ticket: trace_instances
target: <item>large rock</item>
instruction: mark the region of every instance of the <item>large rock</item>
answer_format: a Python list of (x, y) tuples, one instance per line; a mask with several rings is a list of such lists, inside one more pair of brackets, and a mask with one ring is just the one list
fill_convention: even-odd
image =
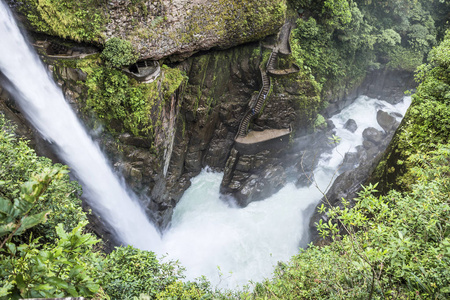
[[(10, 1), (12, 6), (18, 11), (25, 11), (24, 15), (30, 19), (32, 25), (39, 23), (37, 30), (44, 30), (46, 34), (56, 35), (62, 38), (71, 38), (80, 41), (101, 44), (113, 37), (118, 37), (131, 42), (142, 58), (150, 58), (156, 60), (169, 56), (187, 57), (196, 52), (213, 48), (223, 49), (249, 42), (258, 40), (275, 33), (284, 23), (286, 11), (286, 0), (195, 0), (138, 0), (79, 1), (78, 5), (71, 4), (76, 0), (67, 0), (67, 7), (47, 2), (43, 4), (39, 0), (31, 5), (25, 1)], [(58, 18), (64, 18), (67, 24), (63, 29)], [(52, 11), (47, 15), (41, 15), (41, 11)], [(81, 10), (85, 14), (78, 14)], [(32, 6), (37, 5), (37, 9)]]
[(353, 133), (357, 130), (358, 127), (356, 121), (353, 119), (348, 119), (344, 125), (344, 129), (348, 130)]
[(393, 128), (397, 128), (399, 124), (395, 117), (386, 112), (382, 110), (378, 110), (377, 115), (377, 121), (380, 126), (386, 131), (384, 132), (388, 132), (392, 131)]
[(382, 132), (372, 127), (368, 127), (370, 128), (366, 128), (363, 132), (363, 138), (366, 142), (367, 141), (374, 143), (376, 145), (380, 143), (383, 140), (385, 136)]
[(283, 167), (279, 166), (266, 166), (263, 171), (263, 172), (257, 175), (253, 175), (248, 178), (241, 183), (241, 187), (238, 192), (234, 194), (238, 204), (243, 207), (247, 206), (251, 202), (261, 200), (266, 198), (280, 190), (286, 183), (286, 174)]
[(107, 39), (116, 36), (130, 40), (143, 58), (149, 58), (158, 59), (175, 54), (185, 56), (201, 50), (206, 50), (214, 47), (225, 48), (244, 43), (257, 40), (267, 35), (274, 34), (284, 23), (286, 6), (285, 1), (263, 0), (252, 0), (243, 2), (239, 0), (200, 0), (194, 1), (180, 0), (145, 1), (136, 9), (130, 9), (130, 2), (121, 0), (108, 1), (108, 9), (110, 17), (105, 34)]

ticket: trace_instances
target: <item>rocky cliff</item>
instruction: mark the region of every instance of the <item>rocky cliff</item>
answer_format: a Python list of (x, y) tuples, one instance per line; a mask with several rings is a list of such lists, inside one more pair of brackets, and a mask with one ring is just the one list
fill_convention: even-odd
[(159, 59), (170, 56), (175, 60), (176, 56), (186, 57), (198, 51), (214, 48), (227, 48), (240, 44), (252, 41), (256, 41), (268, 35), (275, 33), (284, 22), (286, 10), (286, 0), (197, 0), (193, 1), (185, 0), (116, 0), (106, 1), (84, 0), (68, 0), (63, 3), (46, 1), (29, 0), (25, 1), (9, 1), (17, 10), (22, 13), (34, 30), (61, 37), (84, 42), (95, 43), (100, 45), (112, 37), (119, 37), (131, 42), (142, 58)]

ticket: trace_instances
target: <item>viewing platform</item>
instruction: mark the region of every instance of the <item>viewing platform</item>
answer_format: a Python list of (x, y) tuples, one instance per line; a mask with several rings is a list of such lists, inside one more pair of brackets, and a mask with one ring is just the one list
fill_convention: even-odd
[(157, 61), (149, 60), (143, 60), (136, 63), (132, 65), (127, 68), (123, 68), (122, 71), (126, 73), (126, 74), (140, 82), (145, 83), (150, 83), (157, 79), (161, 72), (160, 66)]
[(69, 47), (58, 43), (46, 41), (37, 41), (32, 44), (40, 54), (46, 57), (53, 59), (71, 59), (84, 58), (88, 56), (99, 52), (94, 49), (87, 47)]
[(290, 127), (285, 129), (268, 129), (261, 131), (250, 131), (246, 136), (242, 137), (237, 137), (235, 140), (235, 147), (240, 153), (247, 154), (254, 154), (266, 149), (277, 148), (288, 143), (290, 138), (290, 134), (292, 133), (292, 129)]

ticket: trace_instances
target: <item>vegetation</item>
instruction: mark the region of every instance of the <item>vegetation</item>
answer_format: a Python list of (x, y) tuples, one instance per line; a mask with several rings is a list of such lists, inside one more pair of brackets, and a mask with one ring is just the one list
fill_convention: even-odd
[(280, 264), (275, 273), (274, 279), (257, 284), (253, 295), (259, 299), (271, 298), (356, 299), (447, 299), (450, 295), (450, 232), (449, 228), (450, 190), (449, 172), (450, 152), (447, 123), (450, 118), (445, 114), (450, 85), (449, 32), (439, 46), (431, 51), (428, 65), (420, 66), (417, 77), (421, 82), (413, 99), (413, 103), (402, 124), (387, 158), (379, 167), (384, 176), (377, 177), (385, 184), (397, 180), (396, 186), (407, 187), (408, 192), (403, 194), (390, 188), (380, 195), (376, 189), (377, 184), (369, 185), (362, 190), (353, 207), (344, 198), (342, 207), (330, 208), (324, 204), (320, 209), (328, 218), (326, 222), (322, 221), (316, 224), (321, 235), (332, 240), (330, 245), (322, 247), (311, 246), (294, 257), (286, 264)]
[[(288, 263), (279, 265), (275, 273), (275, 278), (256, 285), (255, 298), (300, 299), (447, 299), (450, 295), (450, 236), (449, 203), (450, 182), (449, 177), (450, 145), (445, 145), (427, 155), (418, 155), (413, 158), (417, 166), (412, 169), (418, 181), (413, 187), (411, 193), (403, 195), (393, 190), (384, 196), (374, 196), (375, 186), (368, 186), (360, 193), (353, 208), (349, 208), (349, 202), (344, 202), (344, 208), (335, 207), (327, 210), (329, 221), (317, 224), (321, 235), (330, 237), (333, 241), (329, 246), (321, 247), (310, 246), (307, 250), (303, 250)], [(326, 210), (324, 205), (321, 210)]]
[[(385, 299), (448, 299), (450, 295), (450, 180), (449, 107), (450, 91), (450, 31), (443, 41), (429, 53), (428, 62), (419, 67), (416, 77), (420, 82), (411, 107), (387, 156), (377, 169), (376, 176), (384, 190), (380, 196), (376, 183), (363, 188), (353, 207), (344, 199), (342, 207), (321, 207), (328, 219), (317, 224), (320, 234), (332, 240), (328, 246), (311, 246), (277, 268), (273, 278), (257, 284), (253, 291), (214, 292), (207, 281), (183, 282), (183, 269), (175, 262), (159, 262), (154, 253), (129, 247), (120, 247), (108, 255), (96, 251), (95, 245), (99, 242), (94, 236), (84, 233), (87, 218), (81, 207), (79, 184), (69, 181), (67, 168), (36, 156), (26, 142), (14, 136), (14, 128), (0, 115), (0, 299), (16, 299), (30, 297), (84, 296), (99, 299), (134, 299), (138, 297), (160, 299), (225, 299), (230, 298), (273, 299)], [(423, 62), (425, 55), (435, 44), (440, 28), (435, 28), (432, 17), (441, 15), (430, 8), (432, 2), (448, 9), (448, 3), (422, 0), (386, 0), (380, 1), (358, 0), (293, 0), (292, 4), (303, 15), (292, 37), (293, 56), (302, 69), (296, 84), (310, 87), (315, 95), (300, 95), (299, 106), (306, 105), (308, 100), (313, 101), (315, 111), (321, 102), (316, 94), (346, 82), (358, 82), (367, 68), (401, 68), (411, 70)], [(136, 135), (152, 135), (163, 107), (185, 78), (179, 70), (163, 66), (161, 76), (153, 83), (141, 85), (115, 68), (133, 61), (134, 56), (126, 41), (116, 40), (103, 52), (104, 63), (98, 55), (74, 63), (88, 75), (84, 84), (87, 91), (86, 108), (91, 110), (113, 130), (127, 130)], [(45, 32), (62, 35), (78, 40), (95, 40), (103, 21), (97, 1), (28, 1), (30, 19)], [(62, 14), (84, 5), (90, 6), (86, 13), (78, 19)], [(278, 8), (264, 7), (266, 12), (284, 14), (283, 1), (278, 1)], [(203, 65), (198, 80), (203, 85), (207, 67)], [(318, 115), (315, 126), (322, 126), (324, 118)], [(391, 190), (393, 186), (406, 188), (406, 192)], [(62, 19), (69, 23), (59, 27), (56, 23)], [(198, 102), (202, 96), (200, 89), (198, 99), (191, 99)]]
[(76, 41), (99, 42), (102, 38), (101, 34), (104, 30), (107, 18), (104, 2), (96, 0), (71, 0), (65, 1), (43, 0), (22, 0), (22, 5), (20, 5), (21, 12), (25, 14), (33, 27), (38, 31), (49, 34), (72, 39)]
[(54, 297), (62, 295), (93, 295), (98, 289), (97, 279), (93, 279), (96, 272), (93, 260), (97, 255), (91, 251), (91, 245), (99, 242), (90, 235), (82, 235), (82, 228), (87, 223), (85, 214), (81, 211), (78, 185), (69, 181), (66, 167), (52, 164), (49, 159), (39, 158), (28, 146), (26, 142), (15, 138), (13, 132), (14, 128), (8, 125), (2, 115), (0, 119), (0, 161), (1, 165), (0, 180), (1, 189), (0, 208), (0, 278), (1, 285), (0, 299), (15, 299), (29, 297)]
[(80, 200), (72, 196), (70, 190), (78, 186), (68, 180), (66, 167), (59, 165), (52, 165), (48, 159), (38, 158), (25, 141), (17, 139), (13, 134), (14, 128), (6, 123), (4, 117), (0, 114), (0, 150), (2, 167), (0, 177), (0, 299), (8, 299), (77, 296), (91, 297), (95, 296), (99, 299), (132, 299), (142, 294), (163, 300), (165, 296), (188, 295), (193, 299), (199, 299), (210, 291), (207, 283), (182, 283), (182, 270), (176, 262), (159, 262), (154, 253), (129, 247), (117, 249), (106, 256), (98, 252), (94, 246), (100, 241), (90, 234), (84, 233), (84, 228), (87, 223), (85, 213), (81, 211)]
[(421, 82), (416, 92), (413, 96), (413, 102), (393, 142), (389, 153), (378, 167), (374, 176), (373, 181), (379, 181), (383, 190), (385, 191), (392, 188), (408, 189), (415, 179), (411, 175), (411, 165), (410, 156), (417, 153), (426, 153), (437, 149), (438, 145), (447, 143), (450, 137), (450, 111), (449, 107), (450, 91), (450, 76), (449, 69), (450, 61), (449, 57), (450, 49), (450, 32), (447, 32), (446, 36), (439, 46), (433, 49), (429, 55), (429, 63), (419, 67), (416, 75), (416, 79)]
[[(79, 83), (87, 86), (87, 97), (85, 106), (86, 112), (93, 111), (100, 120), (105, 121), (106, 126), (113, 131), (128, 131), (137, 136), (152, 137), (156, 128), (159, 124), (163, 107), (166, 101), (169, 100), (176, 90), (185, 79), (185, 77), (179, 69), (162, 66), (161, 75), (153, 83), (139, 83), (134, 79), (130, 78), (121, 71), (102, 62), (99, 58), (94, 56), (81, 61), (76, 61), (76, 66), (87, 73), (87, 78), (85, 83)], [(115, 63), (121, 62), (122, 64), (127, 58), (116, 57), (111, 60)], [(107, 53), (113, 52), (108, 50)]]
[(39, 224), (30, 229), (34, 236), (41, 237), (41, 242), (55, 242), (58, 238), (53, 229), (59, 224), (63, 224), (63, 230), (70, 231), (76, 227), (79, 222), (86, 222), (86, 217), (81, 208), (81, 201), (79, 197), (81, 194), (81, 187), (75, 182), (70, 181), (69, 177), (65, 168), (61, 165), (52, 166), (50, 159), (39, 157), (30, 149), (26, 141), (16, 139), (13, 132), (13, 128), (6, 121), (3, 115), (0, 115), (0, 162), (0, 197), (13, 201), (20, 198), (21, 186), (26, 182), (30, 181), (33, 174), (46, 174), (55, 168), (59, 171), (57, 176), (53, 176), (52, 183), (45, 187), (45, 192), (40, 197), (40, 201), (35, 201), (30, 209), (28, 213), (33, 215), (43, 211), (47, 212), (46, 217), (48, 221), (44, 224)]
[(110, 39), (105, 43), (105, 47), (102, 52), (102, 57), (112, 66), (118, 68), (128, 65), (134, 64), (138, 60), (138, 55), (134, 49), (129, 41), (126, 41), (115, 37)]
[(344, 92), (361, 81), (366, 74), (366, 70), (384, 68), (401, 69), (412, 71), (422, 63), (425, 55), (436, 43), (437, 30), (434, 19), (438, 19), (439, 12), (438, 7), (429, 5), (429, 1), (424, 0), (418, 1), (400, 0), (388, 1), (332, 0), (313, 1), (307, 0), (296, 0), (291, 3), (302, 17), (297, 20), (297, 26), (292, 35), (292, 50), (298, 65), (306, 71), (310, 71), (314, 78), (323, 88), (324, 95), (331, 89), (335, 95)]

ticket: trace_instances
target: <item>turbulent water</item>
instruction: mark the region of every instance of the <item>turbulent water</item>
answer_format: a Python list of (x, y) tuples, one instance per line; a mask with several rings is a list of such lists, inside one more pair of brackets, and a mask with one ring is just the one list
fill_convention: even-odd
[[(92, 206), (116, 231), (120, 239), (126, 243), (161, 254), (168, 253), (168, 259), (179, 259), (187, 269), (187, 278), (192, 279), (204, 275), (216, 286), (232, 288), (246, 284), (250, 280), (257, 281), (270, 276), (277, 262), (287, 260), (298, 251), (307, 231), (306, 224), (309, 216), (305, 216), (305, 209), (318, 202), (326, 188), (335, 177), (337, 169), (346, 151), (354, 151), (356, 146), (362, 143), (362, 131), (370, 126), (380, 129), (376, 121), (376, 109), (404, 114), (410, 100), (406, 97), (404, 102), (394, 107), (382, 101), (361, 97), (353, 104), (332, 119), (336, 126), (336, 135), (342, 138), (339, 146), (330, 153), (323, 154), (314, 175), (319, 187), (297, 189), (292, 182), (267, 200), (252, 203), (243, 209), (231, 207), (220, 200), (219, 190), (222, 174), (205, 171), (192, 180), (192, 186), (188, 189), (175, 210), (172, 227), (161, 239), (132, 194), (114, 174), (98, 146), (87, 134), (42, 63), (22, 36), (5, 4), (0, 2), (0, 70), (10, 81), (12, 91), (30, 121), (46, 140), (54, 144), (59, 155), (69, 166), (83, 186), (84, 195)], [(358, 129), (354, 134), (341, 128), (348, 118), (356, 119)]]
[(55, 83), (38, 57), (22, 35), (6, 5), (0, 1), (0, 70), (8, 79), (12, 85), (10, 89), (29, 120), (45, 139), (54, 145), (58, 154), (67, 164), (83, 186), (83, 194), (88, 200), (90, 205), (106, 220), (113, 226), (120, 239), (126, 243), (135, 245), (139, 247), (156, 249), (159, 243), (159, 236), (155, 228), (149, 223), (145, 214), (131, 194), (124, 187), (122, 183), (113, 173), (109, 165), (97, 144), (93, 142), (65, 100), (61, 90)]
[[(331, 118), (336, 127), (336, 134), (340, 139), (339, 145), (330, 152), (321, 155), (318, 166), (314, 172), (314, 177), (318, 187), (314, 185), (308, 188), (296, 188), (294, 184), (290, 183), (270, 198), (249, 204), (246, 208), (231, 208), (219, 198), (219, 190), (222, 174), (205, 171), (192, 180), (192, 185), (186, 192), (174, 212), (172, 229), (163, 237), (163, 248), (169, 253), (171, 258), (178, 258), (187, 269), (187, 275), (190, 280), (204, 275), (221, 288), (241, 286), (245, 285), (249, 280), (256, 281), (269, 277), (278, 261), (286, 261), (297, 252), (306, 233), (309, 216), (305, 215), (305, 209), (318, 203), (326, 189), (337, 175), (336, 171), (341, 163), (346, 152), (356, 151), (355, 147), (362, 144), (362, 133), (368, 126), (383, 130), (376, 121), (377, 110), (381, 109), (389, 113), (396, 112), (403, 115), (410, 103), (410, 97), (406, 97), (402, 102), (394, 106), (386, 102), (361, 96), (354, 103)], [(342, 128), (349, 118), (355, 119), (358, 128), (354, 133)]]

